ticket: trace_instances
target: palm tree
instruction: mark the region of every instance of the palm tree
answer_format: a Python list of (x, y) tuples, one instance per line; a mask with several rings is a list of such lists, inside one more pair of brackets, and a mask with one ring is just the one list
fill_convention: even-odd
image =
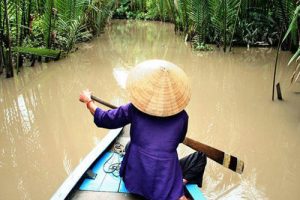
[(10, 31), (11, 30), (10, 28), (8, 12), (7, 0), (4, 0), (4, 14), (6, 30), (7, 43), (8, 47), (8, 60), (6, 68), (6, 77), (8, 78), (13, 77), (13, 73), (12, 58), (11, 44)]
[(189, 8), (190, 18), (192, 25), (194, 28), (195, 34), (196, 34), (193, 39), (194, 43), (197, 45), (205, 44), (206, 35), (208, 28), (209, 17), (209, 13), (205, 11), (209, 10), (209, 1), (207, 0), (200, 1), (198, 0), (191, 0), (191, 3)]
[(229, 42), (227, 38), (231, 37), (230, 36), (234, 31), (237, 17), (240, 9), (241, 1), (239, 0), (211, 0), (212, 23), (215, 33), (215, 37), (217, 41), (217, 43), (221, 44), (222, 42), (223, 46), (224, 52), (226, 51), (226, 47)]
[(3, 72), (3, 34), (2, 15), (3, 11), (2, 8), (2, 4), (0, 1), (0, 74), (4, 73)]
[(82, 40), (90, 39), (91, 35), (88, 30), (87, 32), (86, 25), (84, 22), (84, 12), (89, 2), (88, 0), (56, 0), (56, 4), (58, 15), (57, 30), (58, 38), (62, 48), (68, 53), (71, 51), (75, 43)]

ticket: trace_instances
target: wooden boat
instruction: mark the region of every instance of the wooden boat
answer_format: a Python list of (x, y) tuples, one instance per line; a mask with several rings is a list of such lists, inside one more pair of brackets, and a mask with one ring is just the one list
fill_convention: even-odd
[[(51, 198), (51, 200), (72, 199), (83, 199), (87, 200), (92, 199), (124, 200), (133, 200), (142, 199), (142, 198), (128, 193), (123, 181), (114, 171), (107, 172), (107, 166), (112, 165), (112, 162), (119, 164), (122, 158), (122, 152), (115, 153), (114, 150), (117, 145), (125, 146), (129, 140), (129, 125), (127, 127), (111, 130), (109, 132), (101, 141), (84, 159), (67, 178)], [(186, 193), (191, 199), (198, 200), (203, 200), (205, 199), (201, 191), (196, 184), (187, 184), (185, 187)]]

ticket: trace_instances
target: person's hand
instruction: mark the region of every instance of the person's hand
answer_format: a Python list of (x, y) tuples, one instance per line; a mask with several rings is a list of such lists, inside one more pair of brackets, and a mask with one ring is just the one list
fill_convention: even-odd
[(183, 179), (183, 183), (185, 186), (188, 182), (186, 179)]
[(180, 200), (188, 200), (184, 195), (183, 196), (178, 199)]
[(85, 90), (84, 90), (80, 93), (79, 100), (84, 103), (86, 103), (90, 101), (91, 101), (91, 96), (92, 92), (88, 89), (87, 89)]

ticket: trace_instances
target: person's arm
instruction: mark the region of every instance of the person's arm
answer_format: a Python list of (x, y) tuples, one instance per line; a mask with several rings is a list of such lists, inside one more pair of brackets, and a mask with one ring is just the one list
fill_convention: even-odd
[(189, 118), (187, 114), (185, 118), (184, 124), (181, 135), (180, 142), (181, 144), (183, 142), (186, 136), (188, 128), (188, 120)]
[(95, 112), (97, 108), (97, 107), (93, 100), (91, 98), (91, 91), (87, 89), (85, 90), (83, 90), (80, 94), (79, 100), (84, 103), (85, 103), (87, 107), (91, 113), (93, 116)]
[(130, 123), (131, 123), (131, 116), (132, 110), (131, 112), (132, 106), (131, 104), (127, 104), (114, 109), (113, 109), (106, 111), (99, 108), (96, 108), (94, 115), (94, 122), (98, 127), (107, 128), (111, 129), (118, 128), (122, 127)]
[(97, 107), (93, 100), (89, 100), (91, 101), (87, 102), (87, 105), (86, 103), (88, 110), (89, 108), (90, 113), (94, 116), (95, 112), (97, 108)]
[(125, 105), (118, 108), (106, 111), (101, 109), (97, 107), (93, 100), (91, 98), (91, 91), (87, 90), (85, 90), (81, 92), (79, 100), (84, 103), (85, 103), (88, 109), (94, 117), (94, 123), (99, 127), (112, 129), (117, 128), (123, 127), (131, 122), (131, 113), (132, 105), (130, 104)]

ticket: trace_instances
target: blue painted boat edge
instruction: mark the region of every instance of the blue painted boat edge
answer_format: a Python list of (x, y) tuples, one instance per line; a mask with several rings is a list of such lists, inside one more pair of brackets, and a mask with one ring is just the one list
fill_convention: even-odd
[(186, 188), (190, 195), (194, 200), (206, 200), (206, 199), (203, 194), (199, 187), (198, 188), (197, 184), (188, 184), (187, 183)]
[(88, 169), (95, 161), (109, 146), (120, 134), (121, 133), (123, 128), (117, 128), (119, 129), (114, 129), (109, 131), (108, 133), (94, 149), (89, 153), (73, 171), (67, 178), (54, 194), (51, 198), (51, 200), (58, 200), (65, 199), (69, 194), (84, 174)]

